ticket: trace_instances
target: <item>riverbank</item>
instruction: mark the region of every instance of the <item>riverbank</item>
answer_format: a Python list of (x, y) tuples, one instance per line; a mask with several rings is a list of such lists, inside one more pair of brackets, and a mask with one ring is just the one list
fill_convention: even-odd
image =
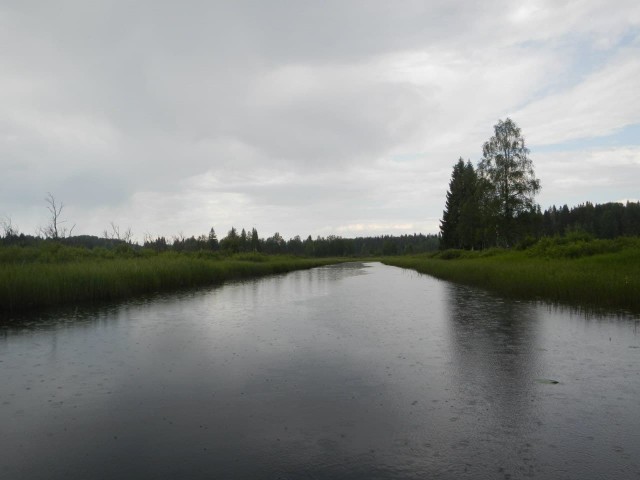
[(0, 314), (16, 313), (22, 311), (77, 304), (124, 299), (141, 294), (174, 290), (182, 288), (218, 284), (228, 280), (257, 277), (337, 263), (344, 260), (329, 258), (318, 259), (276, 255), (242, 254), (226, 257), (214, 255), (192, 255), (169, 253), (146, 256), (103, 258), (96, 255), (73, 255), (61, 256), (58, 251), (55, 256), (48, 260), (39, 256), (27, 260), (8, 255), (0, 265)]
[(640, 314), (640, 238), (621, 238), (613, 240), (569, 239), (552, 239), (546, 238), (527, 249), (518, 251), (495, 249), (474, 252), (455, 250), (449, 250), (435, 254), (400, 257), (386, 257), (381, 261), (386, 264), (415, 270), (438, 278), (483, 288), (508, 297), (527, 299), (539, 299), (579, 306), (587, 306), (591, 308), (620, 309)]

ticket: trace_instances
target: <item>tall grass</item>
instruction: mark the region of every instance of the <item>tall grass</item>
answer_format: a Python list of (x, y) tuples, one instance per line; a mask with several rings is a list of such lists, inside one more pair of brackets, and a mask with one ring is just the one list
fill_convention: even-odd
[(86, 251), (69, 259), (54, 257), (44, 260), (33, 252), (21, 252), (27, 257), (17, 261), (0, 262), (0, 312), (13, 312), (62, 305), (120, 299), (144, 293), (172, 290), (187, 287), (220, 283), (226, 280), (260, 276), (314, 267), (339, 262), (335, 259), (312, 259), (283, 256), (267, 256), (256, 254), (247, 254), (223, 259), (212, 255), (190, 255), (166, 254), (128, 258), (107, 258), (87, 257)]
[(620, 309), (640, 313), (640, 239), (636, 238), (610, 240), (591, 240), (567, 241), (563, 239), (544, 239), (528, 249), (521, 251), (493, 250), (485, 252), (447, 251), (432, 256), (392, 257), (382, 260), (387, 264), (412, 269), (443, 279), (481, 287), (511, 297), (534, 299), (545, 299), (550, 301), (597, 308)]

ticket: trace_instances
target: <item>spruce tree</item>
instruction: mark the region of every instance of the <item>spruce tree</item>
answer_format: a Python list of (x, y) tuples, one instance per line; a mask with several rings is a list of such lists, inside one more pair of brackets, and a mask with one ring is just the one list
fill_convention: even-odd
[(460, 248), (469, 249), (473, 249), (481, 246), (482, 213), (481, 206), (481, 201), (482, 193), (475, 169), (469, 160), (467, 161), (462, 172), (461, 201), (459, 215), (457, 225), (457, 235)]
[(464, 198), (463, 188), (465, 163), (461, 157), (454, 166), (446, 196), (445, 208), (441, 222), (440, 228), (441, 234), (441, 249), (460, 248), (459, 228), (458, 230), (460, 214)]
[(260, 240), (256, 228), (252, 228), (250, 243), (251, 250), (254, 252), (258, 252), (260, 249)]
[(207, 244), (209, 249), (212, 250), (217, 250), (218, 248), (218, 240), (215, 231), (213, 227), (212, 226), (208, 235)]
[(441, 222), (441, 249), (454, 248), (468, 249), (481, 248), (486, 242), (486, 233), (484, 229), (484, 216), (486, 208), (484, 206), (484, 193), (486, 189), (485, 182), (478, 177), (475, 169), (470, 161), (464, 162), (461, 157), (454, 166), (446, 198), (445, 208)]

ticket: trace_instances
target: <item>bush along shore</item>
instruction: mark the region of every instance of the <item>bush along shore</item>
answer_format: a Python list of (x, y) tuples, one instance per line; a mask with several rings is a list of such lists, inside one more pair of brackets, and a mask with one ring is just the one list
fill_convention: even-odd
[(0, 314), (7, 314), (50, 307), (123, 299), (146, 293), (174, 290), (182, 288), (217, 284), (228, 280), (241, 279), (281, 273), (336, 263), (343, 260), (330, 258), (310, 258), (252, 253), (223, 256), (206, 252), (191, 254), (164, 253), (143, 255), (126, 252), (116, 255), (107, 251), (92, 251), (87, 249), (58, 246), (48, 250), (13, 247), (0, 249)]
[(566, 237), (543, 238), (525, 248), (515, 249), (492, 249), (480, 251), (446, 250), (433, 254), (398, 257), (385, 257), (382, 263), (415, 270), (442, 279), (480, 287), (505, 296), (524, 299), (540, 299), (582, 307), (621, 310), (640, 314), (640, 237), (622, 237), (610, 240), (593, 239), (587, 235), (577, 233)]

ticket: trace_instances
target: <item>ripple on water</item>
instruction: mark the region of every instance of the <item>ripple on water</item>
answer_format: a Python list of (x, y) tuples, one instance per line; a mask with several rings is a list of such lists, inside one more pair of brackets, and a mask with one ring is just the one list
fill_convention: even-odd
[(4, 326), (0, 350), (0, 437), (4, 456), (0, 467), (5, 478), (282, 478), (510, 478), (567, 476), (573, 478), (631, 478), (639, 475), (640, 381), (637, 366), (639, 339), (632, 319), (623, 316), (583, 315), (533, 302), (511, 302), (471, 288), (454, 285), (377, 264), (350, 264), (243, 282), (186, 294), (160, 296), (127, 304), (28, 319), (23, 325)]

